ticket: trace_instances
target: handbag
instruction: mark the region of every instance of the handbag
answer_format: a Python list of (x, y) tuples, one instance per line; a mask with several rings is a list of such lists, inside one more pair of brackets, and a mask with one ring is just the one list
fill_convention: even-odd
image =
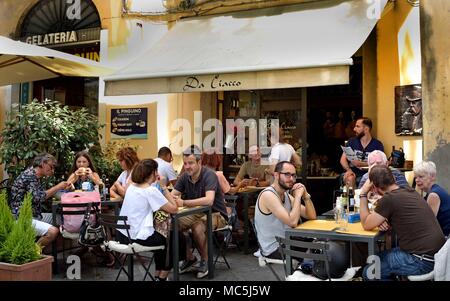
[(86, 209), (85, 216), (84, 214), (84, 219), (81, 225), (79, 235), (79, 241), (78, 239), (79, 244), (86, 246), (93, 247), (100, 245), (105, 241), (106, 237), (106, 233), (103, 225), (100, 225), (96, 219), (91, 219), (91, 212), (93, 207), (95, 214), (99, 213), (99, 207), (95, 204), (89, 204)]
[(158, 211), (154, 212), (153, 226), (156, 232), (160, 233), (162, 235), (166, 238), (168, 238), (171, 227), (171, 221), (170, 214), (166, 212), (161, 210), (156, 210)]
[[(61, 199), (61, 204), (76, 204), (85, 203), (100, 202), (100, 195), (96, 190), (91, 192), (71, 192), (62, 194)], [(63, 212), (70, 211), (76, 211), (83, 210), (82, 207), (64, 207), (62, 215), (62, 223), (61, 228), (67, 232), (74, 233), (78, 232), (80, 228), (83, 221), (83, 215), (68, 215)], [(94, 223), (95, 221), (96, 215), (90, 216)]]

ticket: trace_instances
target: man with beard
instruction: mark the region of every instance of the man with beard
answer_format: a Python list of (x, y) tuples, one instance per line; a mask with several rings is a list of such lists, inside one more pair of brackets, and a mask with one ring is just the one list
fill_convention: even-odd
[[(221, 228), (226, 225), (228, 217), (222, 192), (215, 172), (205, 166), (202, 166), (201, 157), (202, 153), (198, 146), (192, 145), (183, 152), (183, 162), (184, 172), (177, 181), (171, 193), (173, 197), (177, 200), (178, 206), (182, 207), (211, 206), (212, 210), (212, 225), (213, 229)], [(195, 214), (180, 218), (180, 226), (183, 231), (191, 229), (193, 238), (201, 256), (201, 260), (196, 269), (193, 269), (197, 259), (192, 253), (191, 249), (187, 248), (186, 260), (180, 268), (180, 273), (197, 270), (197, 278), (200, 279), (208, 275), (208, 268), (207, 263), (208, 257), (206, 231), (206, 224), (207, 218), (205, 214)]]
[(354, 129), (356, 136), (349, 139), (346, 146), (352, 148), (358, 160), (349, 161), (344, 151), (340, 160), (341, 165), (345, 171), (343, 175), (343, 184), (349, 186), (356, 187), (360, 181), (365, 172), (362, 167), (368, 167), (367, 161), (369, 153), (375, 150), (379, 150), (384, 152), (384, 147), (382, 143), (371, 136), (372, 120), (366, 117), (361, 117), (356, 122)]
[(275, 259), (281, 259), (282, 257), (278, 249), (278, 243), (275, 237), (285, 237), (285, 230), (289, 227), (295, 228), (301, 221), (301, 216), (307, 219), (316, 219), (316, 212), (311, 198), (303, 184), (299, 183), (295, 183), (296, 179), (296, 171), (294, 165), (287, 161), (282, 161), (276, 164), (274, 172), (274, 180), (273, 184), (262, 191), (257, 200), (255, 211), (255, 225), (259, 244), (261, 248), (261, 254), (265, 257)]

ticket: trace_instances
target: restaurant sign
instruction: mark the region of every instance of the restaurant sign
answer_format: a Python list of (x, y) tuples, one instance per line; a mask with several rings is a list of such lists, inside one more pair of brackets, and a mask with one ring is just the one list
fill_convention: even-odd
[(147, 113), (148, 108), (120, 108), (116, 109), (111, 109), (111, 138), (114, 139), (132, 138), (135, 139), (147, 139), (148, 128)]

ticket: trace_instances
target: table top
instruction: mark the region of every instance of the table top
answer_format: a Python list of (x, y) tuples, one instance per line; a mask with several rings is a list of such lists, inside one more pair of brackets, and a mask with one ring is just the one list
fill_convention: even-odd
[(379, 233), (378, 229), (374, 230), (367, 231), (363, 229), (361, 222), (355, 223), (348, 223), (347, 231), (343, 231), (339, 229), (339, 225), (333, 220), (310, 220), (299, 225), (294, 229), (301, 230), (306, 230), (327, 231), (334, 232), (353, 235), (371, 236), (375, 236)]

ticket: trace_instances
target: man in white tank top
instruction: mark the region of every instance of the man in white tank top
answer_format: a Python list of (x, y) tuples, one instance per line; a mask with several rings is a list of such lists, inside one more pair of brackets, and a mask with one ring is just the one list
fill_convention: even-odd
[(273, 184), (261, 192), (258, 198), (255, 210), (255, 224), (258, 241), (261, 247), (261, 253), (265, 256), (271, 258), (282, 258), (278, 251), (278, 244), (275, 238), (277, 236), (285, 237), (285, 229), (289, 227), (295, 228), (300, 221), (301, 216), (307, 219), (316, 219), (316, 212), (311, 198), (304, 185), (300, 183), (296, 183), (296, 171), (293, 164), (287, 161), (283, 161), (278, 163), (275, 167), (274, 175), (275, 179)]

